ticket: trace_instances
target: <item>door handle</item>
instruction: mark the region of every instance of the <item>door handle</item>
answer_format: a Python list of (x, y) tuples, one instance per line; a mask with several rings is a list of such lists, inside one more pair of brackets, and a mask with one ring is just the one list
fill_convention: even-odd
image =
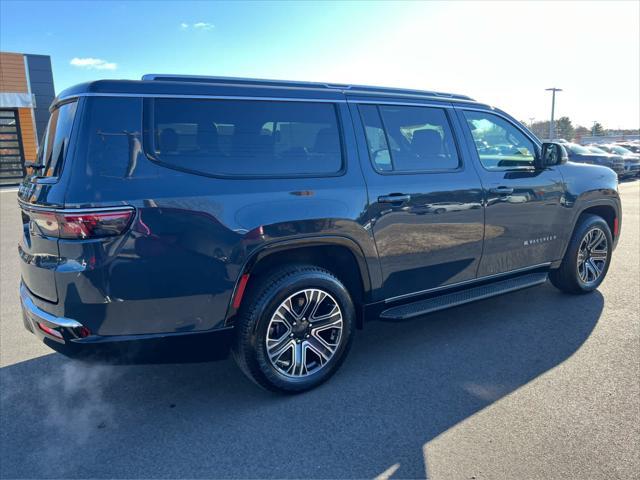
[(499, 187), (491, 188), (489, 191), (492, 193), (502, 195), (509, 195), (513, 193), (514, 189), (510, 187), (501, 186)]
[(411, 196), (407, 194), (389, 194), (391, 195), (379, 196), (378, 199), (378, 203), (384, 203), (399, 204), (407, 202), (411, 199)]

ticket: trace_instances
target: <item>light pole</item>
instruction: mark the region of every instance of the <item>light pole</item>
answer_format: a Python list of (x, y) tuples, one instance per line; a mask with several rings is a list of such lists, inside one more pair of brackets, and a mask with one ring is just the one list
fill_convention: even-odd
[(535, 117), (529, 117), (530, 123), (530, 128), (532, 131), (533, 127), (533, 123), (535, 119)]
[(562, 89), (554, 87), (550, 88), (547, 88), (546, 91), (552, 91), (552, 97), (551, 118), (549, 128), (549, 140), (551, 141), (554, 139), (555, 135), (554, 115), (555, 107), (555, 96), (556, 92), (562, 91)]

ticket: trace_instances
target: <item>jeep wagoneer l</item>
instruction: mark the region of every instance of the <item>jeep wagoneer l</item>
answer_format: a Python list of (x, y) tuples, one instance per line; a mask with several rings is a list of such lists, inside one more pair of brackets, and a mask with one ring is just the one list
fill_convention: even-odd
[(300, 391), (314, 387), (333, 374), (345, 358), (356, 331), (366, 318), (404, 319), (550, 281), (563, 291), (580, 294), (592, 291), (604, 280), (619, 235), (621, 212), (615, 172), (602, 166), (568, 163), (566, 152), (560, 144), (542, 143), (509, 114), (462, 95), (363, 86), (225, 78), (148, 75), (140, 81), (96, 81), (64, 90), (51, 106), (51, 118), (37, 163), (18, 191), (24, 231), (19, 246), (22, 276), (21, 295), (25, 327), (49, 344), (66, 351), (91, 350), (101, 345), (127, 346), (161, 339), (212, 338), (211, 349), (231, 350), (241, 369), (258, 384), (271, 390)]

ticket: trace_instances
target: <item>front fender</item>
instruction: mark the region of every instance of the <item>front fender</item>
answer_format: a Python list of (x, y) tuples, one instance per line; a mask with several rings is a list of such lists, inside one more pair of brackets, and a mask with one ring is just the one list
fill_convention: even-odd
[(618, 235), (614, 235), (614, 249), (617, 244), (622, 218), (621, 202), (618, 191), (618, 181), (616, 173), (606, 167), (592, 165), (580, 164), (570, 162), (562, 166), (562, 172), (566, 185), (565, 206), (571, 210), (570, 221), (564, 236), (564, 246), (563, 251), (563, 257), (579, 218), (584, 212), (595, 207), (606, 207), (611, 208), (618, 223)]

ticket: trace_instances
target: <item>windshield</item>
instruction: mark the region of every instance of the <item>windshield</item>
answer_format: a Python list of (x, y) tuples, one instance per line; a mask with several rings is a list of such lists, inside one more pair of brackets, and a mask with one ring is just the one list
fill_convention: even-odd
[(588, 154), (592, 153), (590, 150), (580, 145), (567, 143), (562, 145), (568, 148), (571, 152), (579, 154)]
[(38, 176), (47, 177), (56, 176), (58, 172), (68, 148), (69, 140), (77, 106), (77, 102), (73, 101), (62, 105), (53, 111), (50, 117), (46, 132), (39, 149), (37, 163), (40, 168), (36, 172)]
[(634, 153), (624, 147), (618, 146), (612, 146), (612, 148), (613, 152), (614, 152), (621, 155), (627, 155), (632, 154)]
[(591, 147), (587, 147), (591, 152), (595, 153), (604, 154), (608, 153), (600, 148), (593, 146), (589, 146)]

